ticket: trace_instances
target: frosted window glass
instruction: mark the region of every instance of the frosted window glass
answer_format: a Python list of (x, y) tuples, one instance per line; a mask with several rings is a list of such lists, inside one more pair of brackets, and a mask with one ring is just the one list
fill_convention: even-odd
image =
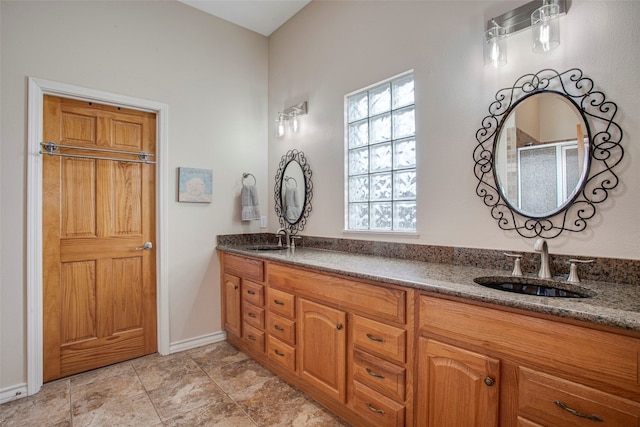
[(369, 115), (372, 116), (386, 112), (391, 111), (391, 89), (389, 84), (385, 84), (385, 85), (375, 88), (369, 91)]
[(370, 147), (370, 172), (378, 172), (382, 171), (391, 170), (392, 166), (392, 159), (391, 144), (389, 143), (375, 145)]
[(392, 82), (393, 98), (393, 109), (409, 105), (414, 104), (414, 83), (413, 74), (400, 78)]
[(348, 100), (348, 119), (349, 123), (368, 117), (368, 96), (366, 92), (352, 96)]
[(365, 120), (349, 124), (349, 135), (348, 133), (349, 141), (349, 148), (354, 148), (362, 146), (368, 144), (369, 137), (368, 134), (368, 120)]
[(347, 112), (345, 138), (347, 161), (348, 167), (346, 192), (347, 206), (346, 225), (348, 229), (359, 230), (416, 231), (417, 203), (417, 176), (414, 89), (414, 81), (413, 74), (407, 74), (361, 91), (347, 97), (346, 103)]

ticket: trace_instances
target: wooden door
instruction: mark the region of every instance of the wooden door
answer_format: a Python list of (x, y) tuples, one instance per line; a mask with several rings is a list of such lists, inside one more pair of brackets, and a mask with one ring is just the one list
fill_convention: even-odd
[[(137, 250), (146, 242), (155, 243), (155, 166), (151, 164), (43, 155), (43, 324), (44, 381), (51, 380), (157, 351), (155, 250)], [(155, 153), (155, 114), (53, 97), (44, 96), (44, 138), (57, 144), (86, 148)], [(132, 159), (136, 156), (74, 149), (65, 149), (66, 154)]]
[(300, 377), (320, 390), (328, 396), (341, 402), (345, 402), (346, 393), (345, 389), (346, 381), (345, 375), (346, 363), (346, 313), (332, 308), (303, 299), (299, 299), (298, 312), (299, 338), (299, 349), (298, 364), (300, 368)]
[(498, 425), (499, 395), (499, 361), (493, 358), (426, 338), (419, 337), (418, 402), (417, 425), (433, 427), (494, 427)]

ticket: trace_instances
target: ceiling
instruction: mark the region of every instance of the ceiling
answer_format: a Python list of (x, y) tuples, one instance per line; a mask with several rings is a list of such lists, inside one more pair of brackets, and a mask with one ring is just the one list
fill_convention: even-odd
[(307, 4), (312, 0), (177, 0), (183, 3), (190, 6), (268, 37), (274, 31), (278, 28)]

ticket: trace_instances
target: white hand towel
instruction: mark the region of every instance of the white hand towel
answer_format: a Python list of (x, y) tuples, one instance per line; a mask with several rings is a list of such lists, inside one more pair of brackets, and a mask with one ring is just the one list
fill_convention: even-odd
[(243, 187), (241, 191), (241, 200), (242, 212), (241, 216), (243, 221), (256, 220), (260, 219), (260, 215), (258, 197), (257, 190), (255, 185), (251, 185), (243, 184)]

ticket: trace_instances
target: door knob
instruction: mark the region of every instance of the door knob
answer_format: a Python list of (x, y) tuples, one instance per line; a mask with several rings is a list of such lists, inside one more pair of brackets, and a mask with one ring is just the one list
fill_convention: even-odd
[(142, 247), (137, 247), (136, 250), (151, 250), (153, 247), (152, 243), (148, 241), (147, 243), (146, 241)]

